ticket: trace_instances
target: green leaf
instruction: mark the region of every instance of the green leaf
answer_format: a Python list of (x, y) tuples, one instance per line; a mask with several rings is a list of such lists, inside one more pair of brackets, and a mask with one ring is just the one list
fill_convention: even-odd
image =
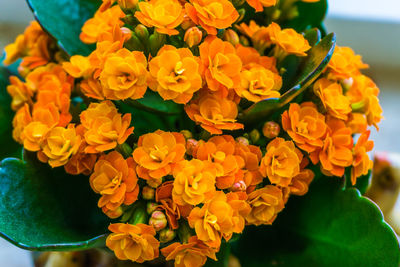
[(48, 165), (38, 162), (34, 153), (25, 153), (25, 161), (13, 158), (4, 159), (0, 164), (0, 235), (19, 247), (24, 249), (44, 251), (49, 250), (53, 251), (78, 250), (104, 246), (109, 220), (97, 206), (98, 196), (90, 189), (88, 177), (67, 175), (63, 168), (51, 169)]
[(321, 40), (321, 34), (320, 30), (316, 28), (312, 28), (312, 29), (307, 30), (304, 34), (305, 39), (309, 42), (309, 45), (313, 47), (318, 44)]
[(320, 28), (321, 24), (326, 16), (328, 8), (328, 0), (319, 0), (318, 2), (312, 3), (308, 3), (300, 1), (297, 1), (296, 5), (298, 13), (298, 15), (292, 19), (284, 23), (284, 28), (294, 28), (296, 31), (301, 32), (305, 31), (307, 29), (315, 27)]
[(81, 28), (86, 21), (93, 16), (95, 12), (101, 4), (101, 1), (95, 0), (54, 0), (50, 1), (38, 0), (26, 0), (34, 13), (34, 15), (43, 28), (52, 36), (57, 40), (59, 45), (70, 55), (74, 55), (78, 54), (86, 56), (94, 49), (94, 45), (86, 45), (80, 41), (79, 36), (81, 32)]
[(12, 137), (12, 123), (13, 117), (15, 113), (11, 108), (11, 98), (8, 93), (6, 88), (9, 83), (9, 74), (8, 70), (4, 67), (0, 67), (0, 148), (0, 159), (11, 156), (16, 157), (20, 156), (21, 149), (20, 145), (15, 142)]
[[(274, 111), (284, 106), (289, 103), (307, 89), (321, 74), (328, 64), (332, 56), (336, 42), (336, 37), (334, 33), (331, 33), (324, 38), (308, 52), (308, 55), (297, 68), (299, 72), (293, 82), (291, 87), (279, 98), (267, 99), (254, 104), (239, 115), (239, 120), (246, 123), (253, 123), (266, 118)], [(284, 88), (281, 90), (285, 91)]]
[(238, 256), (243, 267), (275, 266), (399, 266), (400, 259), (399, 244), (396, 235), (384, 220), (381, 212), (377, 206), (370, 200), (361, 196), (358, 190), (354, 189), (341, 190), (342, 180), (338, 178), (324, 177), (314, 182), (306, 196), (290, 198), (286, 208), (278, 217), (272, 226), (252, 227), (247, 228), (241, 239), (234, 246), (234, 254)]
[(136, 100), (130, 100), (124, 101), (128, 104), (136, 108), (150, 112), (157, 113), (163, 115), (171, 115), (178, 114), (182, 113), (183, 109), (183, 105), (180, 105), (170, 100), (165, 100), (155, 92), (151, 91), (152, 90), (148, 90), (143, 98)]

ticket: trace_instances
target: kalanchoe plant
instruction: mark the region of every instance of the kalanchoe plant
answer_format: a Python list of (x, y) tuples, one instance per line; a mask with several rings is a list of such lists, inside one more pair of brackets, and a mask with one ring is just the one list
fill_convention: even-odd
[[(36, 19), (16, 41), (5, 48), (5, 57), (0, 72), (0, 113), (2, 157), (17, 157), (4, 159), (0, 166), (0, 234), (18, 246), (32, 250), (81, 250), (98, 247), (109, 247), (118, 259), (142, 263), (156, 259), (176, 262), (174, 266), (226, 266), (231, 253), (239, 259), (242, 266), (399, 266), (399, 246), (395, 234), (384, 221), (378, 208), (358, 191), (358, 180), (367, 178), (373, 165), (367, 154), (373, 147), (368, 126), (378, 127), (383, 114), (378, 100), (379, 88), (360, 71), (368, 67), (349, 47), (336, 46), (336, 34), (326, 34), (322, 23), (328, 6), (326, 0), (189, 0), (102, 0), (28, 0)], [(18, 64), (17, 73), (8, 65)]]

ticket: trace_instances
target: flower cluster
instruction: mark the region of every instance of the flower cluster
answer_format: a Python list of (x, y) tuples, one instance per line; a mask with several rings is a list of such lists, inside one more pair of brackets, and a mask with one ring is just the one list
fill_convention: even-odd
[[(270, 9), (283, 7), (273, 0), (248, 0), (244, 1), (214, 0), (104, 0), (96, 14), (84, 24), (80, 37), (82, 42), (97, 45), (89, 56), (75, 55), (67, 58), (37, 23), (32, 23), (14, 43), (6, 47), (6, 65), (21, 58), (20, 77), (12, 76), (7, 90), (12, 98), (12, 108), (15, 112), (13, 138), (29, 151), (36, 152), (39, 160), (53, 167), (62, 167), (71, 175), (87, 175), (92, 190), (99, 195), (98, 207), (110, 218), (120, 220), (109, 227), (110, 233), (106, 243), (119, 259), (141, 263), (163, 256), (179, 267), (203, 266), (209, 257), (215, 261), (222, 242), (228, 242), (234, 234), (242, 233), (246, 225), (270, 225), (284, 208), (290, 196), (306, 194), (318, 168), (324, 175), (343, 177), (348, 169), (353, 185), (373, 167), (367, 153), (373, 148), (368, 127), (377, 125), (383, 117), (378, 97), (379, 90), (372, 80), (360, 72), (368, 66), (349, 47), (336, 47), (327, 67), (298, 102), (292, 102), (277, 111), (279, 116), (260, 117), (258, 123), (248, 123), (241, 113), (266, 99), (278, 99), (286, 92), (284, 63), (287, 58), (301, 60), (307, 57), (312, 46), (302, 34), (273, 22), (267, 25), (243, 17), (241, 10), (270, 13)], [(155, 100), (181, 109), (173, 128), (136, 132), (136, 122), (153, 124), (143, 115)], [(167, 122), (174, 118), (168, 110), (159, 116)], [(357, 143), (353, 141), (354, 135), (359, 135)], [(141, 102), (151, 96), (153, 100)]]

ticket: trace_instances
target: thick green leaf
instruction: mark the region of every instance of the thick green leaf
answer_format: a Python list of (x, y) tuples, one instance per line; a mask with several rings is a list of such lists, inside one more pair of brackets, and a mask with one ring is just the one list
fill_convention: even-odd
[(323, 177), (312, 185), (308, 194), (302, 197), (291, 197), (285, 209), (278, 217), (272, 226), (252, 227), (247, 229), (240, 240), (235, 244), (233, 253), (240, 258), (243, 267), (274, 266), (383, 266), (394, 267), (399, 266), (400, 254), (398, 241), (394, 232), (384, 221), (382, 214), (376, 205), (368, 199), (361, 196), (357, 189), (341, 190), (342, 182), (339, 178)]
[(306, 30), (306, 29), (315, 27), (319, 28), (325, 17), (327, 13), (328, 7), (328, 0), (319, 0), (318, 2), (312, 3), (308, 3), (300, 1), (297, 1), (296, 6), (299, 15), (290, 20), (285, 22), (284, 25), (285, 28), (293, 28), (299, 32)]
[(165, 100), (155, 92), (151, 91), (152, 90), (148, 90), (143, 98), (135, 100), (124, 101), (133, 107), (150, 112), (157, 113), (163, 115), (171, 115), (178, 114), (182, 113), (183, 109), (183, 105), (180, 105), (170, 100)]
[(45, 30), (58, 41), (59, 45), (70, 55), (80, 54), (81, 55), (88, 55), (93, 50), (94, 46), (86, 45), (80, 41), (79, 36), (81, 32), (81, 28), (86, 20), (92, 17), (100, 5), (102, 1), (94, 0), (26, 0), (34, 13), (35, 16), (38, 21)]
[(78, 250), (101, 246), (104, 246), (104, 241), (106, 236), (108, 219), (97, 206), (98, 197), (90, 188), (88, 178), (84, 176), (71, 176), (66, 174), (63, 168), (52, 169), (46, 164), (39, 163), (35, 154), (25, 153), (25, 161), (13, 158), (7, 158), (0, 163), (0, 235), (21, 248), (32, 250), (54, 250), (58, 251), (67, 250)]
[(15, 112), (11, 110), (11, 99), (7, 92), (6, 88), (9, 83), (9, 74), (6, 68), (0, 66), (0, 148), (0, 159), (11, 156), (16, 157), (20, 155), (21, 150), (20, 145), (15, 142), (12, 137), (12, 120)]
[(308, 56), (304, 60), (298, 67), (297, 70), (299, 71), (291, 87), (279, 98), (267, 99), (254, 104), (239, 116), (239, 120), (246, 123), (252, 123), (264, 119), (270, 115), (273, 111), (283, 107), (303, 92), (317, 79), (328, 64), (332, 56), (336, 42), (336, 37), (334, 33), (331, 33), (324, 38), (308, 52)]

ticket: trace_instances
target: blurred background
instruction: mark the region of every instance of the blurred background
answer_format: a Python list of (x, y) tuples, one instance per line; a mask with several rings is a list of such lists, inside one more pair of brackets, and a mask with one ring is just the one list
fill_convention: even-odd
[[(326, 25), (328, 32), (336, 32), (339, 45), (352, 47), (357, 53), (362, 55), (364, 61), (370, 65), (368, 73), (376, 82), (381, 90), (380, 100), (383, 107), (385, 120), (380, 125), (379, 135), (375, 130), (372, 137), (375, 142), (375, 151), (400, 152), (400, 139), (398, 135), (400, 131), (400, 115), (395, 111), (400, 111), (399, 103), (400, 99), (400, 14), (399, 10), (400, 4), (399, 0), (380, 0), (377, 4), (377, 0), (331, 0)], [(33, 17), (24, 0), (0, 0), (0, 54), (6, 44), (13, 42), (16, 36), (21, 33)], [(27, 267), (32, 266), (29, 253), (13, 246), (0, 238), (0, 266), (15, 267)]]

